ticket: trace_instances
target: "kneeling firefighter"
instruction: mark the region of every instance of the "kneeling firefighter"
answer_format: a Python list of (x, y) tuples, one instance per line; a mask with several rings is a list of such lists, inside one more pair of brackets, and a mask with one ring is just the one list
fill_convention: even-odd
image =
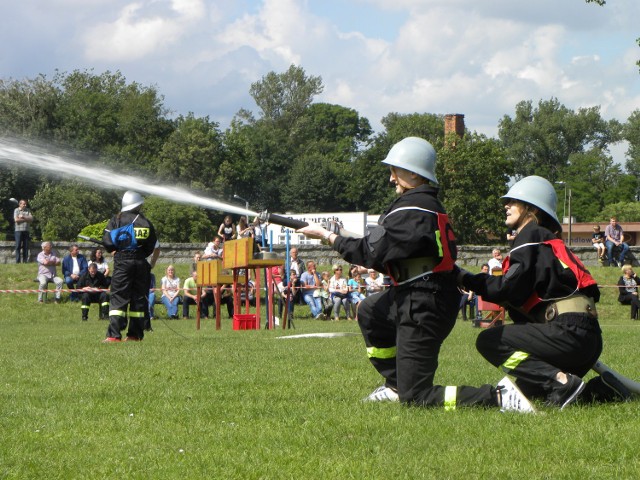
[[(145, 201), (138, 192), (128, 191), (123, 195), (121, 211), (110, 220), (103, 234), (103, 242), (107, 251), (114, 253), (114, 270), (112, 278), (109, 317), (110, 321), (105, 342), (121, 342), (121, 331), (127, 327), (127, 315), (129, 319), (129, 325), (126, 341), (139, 341), (143, 339), (145, 318), (148, 314), (148, 297), (150, 281), (150, 271), (154, 267), (160, 252), (159, 245), (154, 227), (139, 210)], [(152, 254), (150, 262), (146, 259)]]
[(365, 401), (399, 401), (413, 405), (436, 406), (452, 409), (457, 405), (500, 405), (498, 390), (488, 385), (480, 387), (455, 387), (434, 385), (440, 347), (455, 325), (460, 298), (456, 282), (455, 263), (457, 251), (454, 235), (443, 206), (437, 198), (438, 184), (435, 173), (436, 153), (430, 142), (416, 137), (408, 137), (394, 145), (383, 162), (390, 167), (390, 181), (394, 184), (398, 197), (380, 217), (379, 225), (363, 238), (355, 238), (339, 235), (316, 225), (297, 230), (312, 237), (325, 239), (348, 262), (388, 273), (393, 284), (385, 291), (367, 298), (359, 304), (357, 317), (365, 342), (370, 362), (384, 378), (384, 384), (372, 392)]
[[(476, 343), (478, 351), (491, 363), (516, 378), (516, 384), (526, 396), (546, 399), (547, 405), (563, 408), (576, 400), (586, 387), (582, 378), (595, 364), (602, 350), (602, 337), (595, 305), (601, 296), (596, 282), (582, 263), (565, 245), (561, 237), (562, 230), (556, 215), (557, 195), (551, 183), (542, 177), (529, 176), (513, 185), (503, 198), (507, 227), (518, 231), (511, 252), (503, 263), (503, 277), (481, 274), (473, 275), (461, 270), (460, 281), (465, 287), (474, 291), (486, 300), (505, 306), (514, 324), (488, 329), (479, 334)], [(592, 381), (585, 392), (590, 400), (624, 399), (630, 394), (613, 376), (603, 374)]]

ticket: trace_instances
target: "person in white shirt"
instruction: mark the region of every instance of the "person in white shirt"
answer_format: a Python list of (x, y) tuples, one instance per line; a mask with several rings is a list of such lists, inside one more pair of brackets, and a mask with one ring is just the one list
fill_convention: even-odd
[(488, 262), (490, 273), (492, 274), (496, 271), (502, 271), (502, 259), (503, 261), (502, 255), (499, 249), (495, 248), (492, 251), (492, 258)]
[(384, 281), (383, 277), (376, 271), (372, 269), (368, 269), (368, 277), (365, 278), (365, 282), (367, 295), (371, 295), (382, 291), (384, 287), (383, 281)]
[(222, 238), (219, 236), (215, 236), (212, 242), (209, 243), (205, 249), (201, 259), (204, 260), (222, 260), (223, 254)]

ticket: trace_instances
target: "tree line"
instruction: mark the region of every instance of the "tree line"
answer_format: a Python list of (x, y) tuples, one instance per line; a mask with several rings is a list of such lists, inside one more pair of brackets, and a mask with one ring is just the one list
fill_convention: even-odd
[[(615, 213), (622, 222), (640, 219), (638, 204), (640, 165), (640, 111), (636, 110), (625, 122), (602, 119), (599, 107), (570, 110), (555, 98), (517, 103), (514, 116), (504, 115), (498, 125), (498, 139), (467, 130), (462, 138), (444, 138), (444, 115), (432, 113), (388, 114), (382, 119), (383, 131), (374, 133), (369, 121), (352, 108), (313, 101), (323, 90), (322, 77), (307, 75), (301, 66), (292, 65), (286, 72), (271, 72), (251, 85), (250, 91), (259, 111), (239, 110), (224, 132), (216, 121), (192, 113), (172, 115), (157, 88), (127, 81), (120, 72), (76, 71), (21, 80), (0, 79), (0, 135), (59, 149), (83, 163), (143, 177), (156, 184), (178, 186), (221, 201), (232, 202), (234, 194), (249, 200), (251, 209), (284, 212), (365, 211), (377, 215), (393, 198), (387, 169), (380, 163), (393, 144), (407, 136), (419, 136), (431, 142), (438, 152), (437, 174), (441, 184), (441, 194), (461, 244), (484, 244), (492, 233), (503, 239), (504, 219), (498, 203), (511, 180), (536, 173), (556, 183), (560, 200), (558, 214), (562, 216), (565, 184), (572, 189), (572, 213), (578, 221), (600, 221)], [(98, 188), (73, 180), (54, 178), (15, 165), (1, 165), (0, 170), (0, 198), (27, 198), (36, 217), (35, 236), (52, 240), (73, 240), (85, 226), (102, 223), (118, 210), (122, 192)], [(209, 240), (224, 214), (151, 197), (146, 204), (146, 212), (165, 242), (202, 242)], [(614, 163), (608, 148), (624, 139), (629, 143), (625, 166)], [(13, 205), (3, 200), (0, 228), (11, 233)]]

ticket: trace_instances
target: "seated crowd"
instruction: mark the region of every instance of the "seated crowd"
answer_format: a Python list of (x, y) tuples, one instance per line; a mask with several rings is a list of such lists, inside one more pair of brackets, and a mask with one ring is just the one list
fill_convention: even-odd
[[(385, 288), (383, 276), (377, 272), (352, 265), (348, 276), (342, 276), (342, 265), (333, 265), (333, 277), (328, 271), (318, 272), (314, 261), (304, 262), (298, 257), (298, 249), (294, 246), (290, 251), (289, 263), (290, 267), (289, 275), (285, 276), (282, 267), (274, 267), (273, 275), (276, 282), (280, 316), (288, 298), (288, 311), (293, 315), (295, 304), (308, 305), (312, 318), (339, 320), (342, 309), (347, 320), (355, 319), (358, 304), (367, 296), (380, 292)], [(78, 244), (71, 245), (67, 254), (61, 259), (54, 254), (51, 242), (43, 242), (37, 260), (38, 264), (39, 304), (47, 301), (48, 284), (53, 283), (55, 287), (55, 303), (60, 303), (62, 287), (66, 284), (70, 292), (69, 301), (81, 303), (81, 319), (87, 321), (92, 302), (98, 304), (98, 319), (109, 319), (109, 288), (111, 280), (109, 263), (102, 248), (95, 248), (88, 254), (89, 260), (81, 253)], [(197, 304), (197, 264), (201, 261), (222, 260), (224, 252), (224, 237), (216, 234), (212, 241), (206, 245), (203, 251), (194, 252), (189, 275), (182, 284), (173, 265), (168, 266), (158, 285), (154, 273), (150, 276), (149, 295), (149, 320), (156, 318), (155, 309), (157, 300), (163, 304), (170, 319), (179, 319), (179, 305), (182, 305), (182, 319), (189, 319), (189, 307)], [(219, 231), (230, 239), (252, 236), (259, 232), (255, 239), (263, 241), (259, 218), (249, 226), (243, 216), (235, 226), (230, 216), (220, 227)], [(209, 317), (210, 308), (216, 304), (212, 288), (203, 288), (200, 301), (200, 313), (205, 318)], [(226, 304), (229, 317), (233, 317), (233, 302), (231, 285), (223, 285), (221, 304)], [(255, 284), (249, 279), (249, 301), (255, 305)], [(57, 266), (62, 267), (62, 275), (58, 277)], [(230, 226), (235, 233), (228, 233)]]

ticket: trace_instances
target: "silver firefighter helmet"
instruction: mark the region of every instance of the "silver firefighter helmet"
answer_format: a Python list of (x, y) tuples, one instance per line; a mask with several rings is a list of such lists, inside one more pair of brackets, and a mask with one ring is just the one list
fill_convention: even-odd
[(132, 191), (126, 191), (122, 198), (122, 206), (121, 211), (124, 212), (133, 210), (140, 206), (144, 203), (144, 199), (138, 192)]
[(393, 145), (387, 156), (382, 162), (387, 165), (402, 168), (425, 178), (437, 185), (438, 183), (435, 172), (436, 156), (435, 150), (429, 142), (419, 137), (408, 137)]
[(557, 202), (557, 194), (551, 183), (543, 177), (533, 175), (524, 178), (514, 184), (502, 198), (505, 202), (511, 199), (518, 200), (533, 205), (546, 213), (554, 221), (561, 226), (556, 214)]

